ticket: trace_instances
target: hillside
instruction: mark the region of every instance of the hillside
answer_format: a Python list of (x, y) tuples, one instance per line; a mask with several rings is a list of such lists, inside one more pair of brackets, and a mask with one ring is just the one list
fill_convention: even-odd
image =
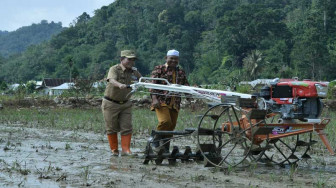
[(43, 19), (39, 24), (33, 24), (30, 26), (21, 27), (15, 31), (10, 32), (4, 31), (0, 31), (0, 54), (5, 57), (7, 57), (10, 55), (20, 53), (26, 50), (28, 46), (41, 43), (45, 41), (50, 40), (51, 36), (57, 34), (63, 30), (61, 23), (55, 23), (53, 22), (49, 23)]
[[(336, 79), (334, 72), (336, 68), (336, 14), (336, 1), (324, 1), (302, 0), (284, 1), (272, 0), (250, 1), (220, 0), (195, 0), (191, 1), (177, 0), (168, 1), (164, 0), (151, 1), (147, 0), (118, 0), (113, 3), (95, 11), (95, 15), (91, 17), (85, 13), (79, 15), (73, 26), (65, 29), (46, 43), (30, 47), (22, 54), (5, 60), (1, 66), (0, 79), (9, 82), (24, 82), (31, 79), (40, 79), (44, 77), (67, 78), (70, 71), (79, 77), (91, 79), (102, 79), (111, 65), (118, 63), (118, 55), (121, 49), (135, 49), (141, 58), (135, 64), (143, 75), (149, 74), (154, 66), (164, 63), (164, 56), (167, 50), (174, 48), (180, 51), (180, 65), (188, 72), (190, 82), (194, 84), (203, 84), (216, 83), (231, 85), (243, 80), (252, 80), (256, 78), (295, 77), (317, 80), (329, 80)], [(73, 59), (73, 65), (69, 66), (69, 59)]]
[(0, 36), (4, 36), (8, 35), (9, 32), (7, 31), (1, 31), (0, 29)]

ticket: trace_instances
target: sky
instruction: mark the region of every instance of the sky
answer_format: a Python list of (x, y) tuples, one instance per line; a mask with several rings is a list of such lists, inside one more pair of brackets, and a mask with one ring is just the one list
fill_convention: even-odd
[(94, 14), (94, 10), (99, 9), (103, 6), (107, 6), (115, 0), (0, 0), (0, 30), (5, 31), (14, 31), (21, 27), (39, 23), (43, 20), (47, 20), (49, 22), (54, 21), (55, 23), (62, 22), (62, 27), (68, 27), (70, 23), (74, 20), (84, 12), (88, 13), (92, 17)]

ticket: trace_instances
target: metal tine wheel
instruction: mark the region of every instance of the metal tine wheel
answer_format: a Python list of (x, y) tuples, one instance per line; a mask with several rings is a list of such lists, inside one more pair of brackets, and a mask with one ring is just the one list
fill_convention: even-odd
[[(264, 156), (266, 161), (270, 161), (274, 163), (282, 166), (286, 165), (290, 165), (296, 163), (302, 159), (307, 159), (311, 157), (307, 154), (310, 149), (311, 145), (315, 143), (312, 139), (312, 133), (308, 133), (306, 134), (300, 134), (292, 136), (274, 139), (275, 140), (271, 140), (267, 141), (273, 146), (271, 149), (265, 151)], [(271, 121), (271, 123), (275, 121), (274, 117)], [(281, 124), (278, 125), (281, 126)]]
[[(251, 132), (252, 126), (246, 126), (243, 121), (242, 123), (239, 118), (247, 114), (240, 108), (231, 105), (223, 104), (219, 104), (211, 108), (204, 114), (199, 123), (197, 139), (199, 149), (207, 162), (214, 166), (222, 168), (236, 167), (241, 167), (248, 166), (253, 159), (249, 158), (250, 152), (252, 146), (253, 136), (251, 136), (252, 130)], [(218, 117), (215, 119), (212, 117)]]

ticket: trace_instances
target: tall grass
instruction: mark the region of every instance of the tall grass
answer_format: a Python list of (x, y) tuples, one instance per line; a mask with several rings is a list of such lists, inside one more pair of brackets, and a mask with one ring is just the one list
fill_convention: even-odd
[[(76, 109), (46, 108), (42, 109), (32, 108), (31, 109), (25, 108), (20, 109), (12, 108), (5, 108), (0, 111), (0, 124), (10, 125), (14, 126), (17, 125), (27, 127), (50, 128), (62, 130), (75, 130), (92, 131), (98, 133), (104, 133), (105, 131), (104, 119), (100, 108), (86, 109)], [(155, 112), (151, 111), (147, 108), (133, 108), (132, 114), (133, 118), (133, 134), (150, 134), (151, 130), (156, 128), (157, 120)], [(175, 130), (183, 130), (186, 128), (197, 128), (200, 117), (204, 114), (206, 109), (192, 111), (189, 109), (181, 109), (179, 113), (178, 122)], [(327, 126), (325, 132), (333, 148), (336, 148), (336, 112), (326, 109), (322, 115), (322, 117), (330, 118), (331, 120)], [(325, 147), (318, 137), (317, 133), (313, 133), (313, 138), (318, 141), (315, 147), (318, 148), (325, 149)], [(301, 137), (304, 138), (308, 136), (308, 134)]]
[[(336, 146), (336, 111), (328, 110), (330, 109), (325, 109), (322, 115), (322, 118), (329, 118), (330, 120), (329, 124), (327, 125), (325, 130), (324, 131), (327, 135), (329, 141), (335, 152)], [(322, 147), (322, 148), (326, 148), (325, 147), (318, 137), (318, 136), (316, 133), (314, 136), (318, 142), (318, 145)]]

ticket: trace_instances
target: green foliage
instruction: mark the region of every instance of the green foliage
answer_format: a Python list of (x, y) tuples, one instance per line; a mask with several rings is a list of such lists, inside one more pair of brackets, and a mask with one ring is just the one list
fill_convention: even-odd
[(62, 25), (62, 23), (55, 23), (53, 22), (49, 23), (45, 20), (42, 20), (40, 23), (29, 26), (22, 27), (12, 32), (1, 32), (4, 34), (0, 34), (0, 54), (6, 57), (16, 53), (20, 53), (26, 50), (28, 46), (41, 43), (41, 42), (49, 40), (51, 36), (57, 34), (63, 30)]
[(87, 80), (79, 79), (75, 81), (75, 86), (76, 90), (80, 91), (81, 92), (86, 94), (91, 92), (93, 81), (91, 80)]
[(330, 99), (335, 99), (336, 97), (336, 80), (335, 80), (331, 82), (330, 82), (328, 86), (328, 91), (327, 98)]
[(26, 86), (24, 84), (20, 84), (16, 90), (15, 91), (15, 95), (17, 99), (21, 99), (24, 98), (25, 94), (26, 96), (27, 91)]
[(237, 92), (242, 93), (250, 93), (251, 91), (251, 87), (247, 85), (238, 85), (236, 89)]
[[(136, 49), (139, 58), (136, 62), (136, 66), (143, 76), (149, 75), (154, 66), (164, 63), (164, 58), (166, 51), (173, 48), (180, 51), (180, 64), (188, 73), (191, 84), (216, 84), (228, 86), (238, 85), (239, 81), (260, 78), (272, 78), (279, 77), (286, 78), (297, 77), (301, 79), (324, 80), (328, 81), (336, 79), (334, 72), (336, 68), (336, 38), (334, 34), (336, 30), (336, 2), (332, 1), (295, 0), (291, 1), (264, 0), (258, 1), (212, 0), (199, 0), (187, 1), (173, 0), (168, 2), (161, 0), (155, 1), (143, 0), (118, 0), (111, 4), (95, 11), (95, 15), (91, 17), (86, 13), (79, 15), (72, 25), (52, 37), (49, 41), (28, 47), (23, 53), (0, 59), (0, 79), (9, 82), (24, 82), (49, 77), (56, 78), (66, 78), (73, 77), (97, 80), (103, 79), (111, 65), (119, 63), (119, 52), (124, 49)], [(13, 33), (0, 32), (0, 44), (3, 38), (9, 36)], [(68, 63), (71, 56), (71, 67)], [(47, 23), (41, 22), (43, 26)]]
[(6, 83), (6, 82), (0, 80), (0, 91), (4, 91), (4, 90), (8, 89), (8, 87)]
[(248, 80), (254, 80), (259, 77), (258, 76), (260, 73), (262, 68), (265, 64), (264, 60), (262, 56), (263, 54), (258, 50), (254, 50), (256, 51), (252, 51), (248, 56), (243, 59), (244, 72), (247, 79)]
[(103, 93), (104, 92), (106, 88), (106, 84), (100, 83), (98, 83), (97, 92), (99, 93)]
[(25, 86), (27, 93), (30, 94), (34, 92), (36, 87), (36, 82), (34, 81), (28, 81)]

